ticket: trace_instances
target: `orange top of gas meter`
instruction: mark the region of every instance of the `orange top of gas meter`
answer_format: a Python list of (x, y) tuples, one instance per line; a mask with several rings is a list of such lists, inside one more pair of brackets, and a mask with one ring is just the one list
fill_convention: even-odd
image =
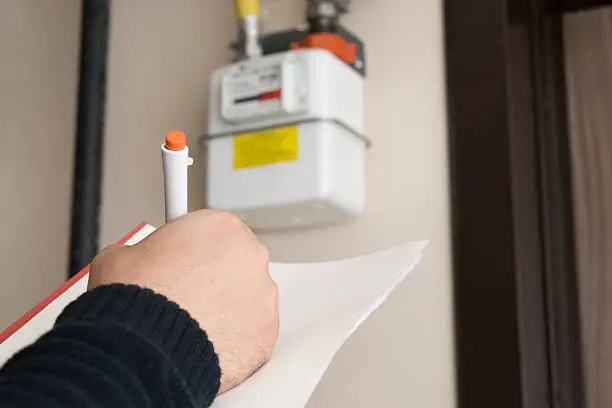
[(173, 151), (179, 151), (183, 150), (186, 146), (186, 135), (181, 131), (176, 130), (170, 132), (166, 134), (165, 141), (165, 145), (166, 149)]
[(313, 33), (306, 36), (302, 42), (295, 42), (290, 45), (290, 49), (295, 50), (302, 48), (309, 48), (324, 49), (330, 52), (347, 64), (354, 64), (357, 59), (357, 49), (356, 44), (350, 43), (344, 40), (344, 38), (338, 34), (332, 33)]

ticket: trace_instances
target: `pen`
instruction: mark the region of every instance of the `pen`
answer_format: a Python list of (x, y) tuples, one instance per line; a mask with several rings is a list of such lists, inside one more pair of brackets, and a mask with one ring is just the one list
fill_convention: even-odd
[(184, 133), (180, 131), (172, 131), (166, 134), (165, 143), (161, 145), (164, 177), (165, 195), (165, 214), (166, 222), (169, 222), (188, 213), (188, 167), (193, 164), (193, 159), (189, 157), (189, 149), (186, 143), (186, 137)]

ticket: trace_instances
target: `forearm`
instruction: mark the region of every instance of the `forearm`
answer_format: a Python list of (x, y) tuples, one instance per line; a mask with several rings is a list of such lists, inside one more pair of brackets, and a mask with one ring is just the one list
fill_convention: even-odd
[(0, 372), (0, 406), (17, 408), (32, 407), (60, 408), (78, 406), (90, 406), (120, 408), (147, 407), (205, 407), (210, 405), (219, 388), (220, 372), (217, 357), (205, 334), (191, 318), (175, 304), (152, 292), (132, 286), (114, 285), (97, 289), (81, 297), (64, 311), (53, 329), (34, 344), (21, 352), (5, 365)]

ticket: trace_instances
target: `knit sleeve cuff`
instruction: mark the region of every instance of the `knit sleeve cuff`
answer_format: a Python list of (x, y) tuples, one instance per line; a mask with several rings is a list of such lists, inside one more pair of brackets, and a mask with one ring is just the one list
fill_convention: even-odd
[(214, 350), (213, 345), (197, 322), (176, 304), (165, 297), (147, 289), (132, 285), (113, 284), (100, 287), (88, 292), (69, 305), (58, 318), (56, 325), (91, 322), (106, 324), (118, 324), (144, 337), (170, 359), (192, 393), (196, 402), (208, 406), (219, 390), (221, 373), (218, 357)]

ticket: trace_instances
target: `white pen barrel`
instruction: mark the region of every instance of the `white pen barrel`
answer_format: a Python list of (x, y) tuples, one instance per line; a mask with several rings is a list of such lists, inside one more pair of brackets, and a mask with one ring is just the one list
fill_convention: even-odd
[(189, 150), (187, 146), (182, 150), (176, 151), (168, 149), (162, 144), (162, 156), (164, 176), (165, 194), (165, 210), (166, 222), (169, 222), (188, 213), (188, 167), (191, 163), (189, 156)]

